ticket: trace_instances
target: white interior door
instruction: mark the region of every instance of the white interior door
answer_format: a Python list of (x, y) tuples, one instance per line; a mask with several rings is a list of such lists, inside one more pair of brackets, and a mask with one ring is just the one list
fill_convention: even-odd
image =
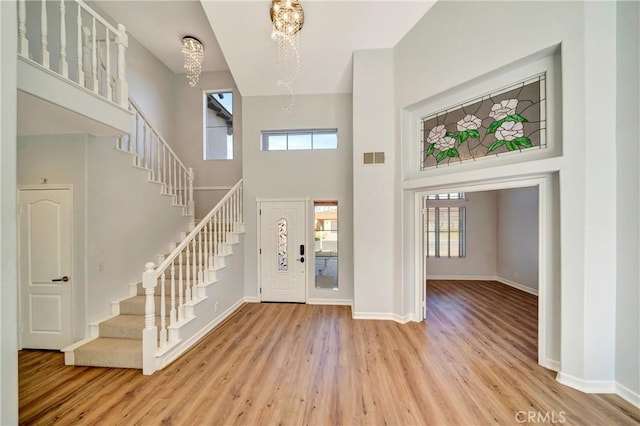
[(306, 201), (260, 202), (260, 233), (261, 297), (261, 301), (305, 303), (306, 299), (307, 276), (306, 269), (308, 254), (306, 243)]
[(21, 326), (22, 348), (59, 349), (73, 343), (72, 320), (72, 197), (70, 189), (23, 189), (18, 192), (19, 214), (20, 274), (21, 296)]

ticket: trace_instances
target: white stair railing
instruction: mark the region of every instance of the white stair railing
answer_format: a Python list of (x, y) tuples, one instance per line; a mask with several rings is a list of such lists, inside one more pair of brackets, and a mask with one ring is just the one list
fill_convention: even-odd
[(132, 117), (131, 134), (120, 137), (118, 141), (118, 148), (136, 155), (136, 165), (149, 170), (151, 180), (163, 184), (163, 193), (173, 195), (176, 205), (183, 206), (186, 214), (194, 215), (194, 202), (193, 193), (194, 173), (192, 168), (187, 168), (157, 130), (150, 124), (149, 120), (134, 101), (130, 99), (129, 109), (133, 113)]
[[(18, 0), (18, 54), (78, 85), (124, 108), (128, 107), (128, 87), (126, 79), (126, 70), (125, 53), (128, 46), (128, 37), (124, 25), (118, 24), (116, 28), (81, 0), (42, 0), (34, 1)], [(57, 51), (51, 54), (50, 47), (54, 47)], [(72, 30), (67, 32), (67, 26)], [(100, 85), (103, 80), (106, 84)]]
[[(190, 319), (192, 315), (187, 308), (205, 296), (204, 286), (210, 282), (210, 275), (217, 263), (217, 256), (224, 255), (230, 233), (239, 231), (243, 221), (243, 184), (241, 179), (225, 196), (199, 223), (162, 263), (156, 267), (152, 261), (146, 264), (142, 283), (145, 293), (145, 327), (143, 331), (143, 374), (152, 374), (157, 368), (155, 361), (156, 353), (177, 342), (177, 337), (170, 332), (172, 327)], [(160, 306), (156, 306), (155, 294), (159, 286)], [(160, 324), (156, 324), (156, 316), (159, 312)]]

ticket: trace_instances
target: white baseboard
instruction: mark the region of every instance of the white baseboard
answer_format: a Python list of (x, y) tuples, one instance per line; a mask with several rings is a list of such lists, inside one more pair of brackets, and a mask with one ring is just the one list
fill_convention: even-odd
[(365, 312), (352, 312), (352, 319), (379, 320), (395, 320), (394, 314), (390, 313), (385, 313)]
[(636, 407), (640, 409), (640, 393), (635, 392), (623, 385), (618, 382), (615, 383), (616, 394), (618, 395)]
[(540, 363), (540, 365), (544, 367), (553, 371), (558, 372), (560, 371), (560, 362), (556, 360), (548, 359), (544, 360), (544, 363)]
[(312, 305), (330, 305), (349, 306), (353, 306), (353, 301), (349, 299), (341, 299), (319, 298), (309, 298), (305, 303)]
[(392, 313), (386, 313), (364, 312), (352, 312), (352, 319), (378, 320), (389, 320), (404, 324), (411, 321), (415, 320), (413, 314), (409, 314), (404, 316), (398, 314)]
[(616, 382), (612, 380), (588, 380), (576, 377), (563, 372), (559, 372), (556, 378), (557, 381), (562, 384), (586, 393), (616, 393)]
[(538, 290), (534, 289), (504, 278), (496, 276), (487, 276), (461, 275), (427, 275), (426, 280), (458, 280), (462, 281), (466, 280), (489, 281), (496, 281), (509, 286), (526, 292), (534, 295), (538, 296)]
[(426, 278), (428, 280), (468, 280), (489, 281), (494, 281), (498, 279), (494, 276), (466, 275), (427, 275)]
[(528, 293), (533, 295), (538, 296), (538, 289), (534, 289), (530, 287), (521, 284), (501, 277), (495, 277), (495, 280), (501, 283), (512, 287)]
[(250, 297), (244, 297), (243, 301), (246, 303), (260, 303), (260, 299), (258, 297), (254, 296)]

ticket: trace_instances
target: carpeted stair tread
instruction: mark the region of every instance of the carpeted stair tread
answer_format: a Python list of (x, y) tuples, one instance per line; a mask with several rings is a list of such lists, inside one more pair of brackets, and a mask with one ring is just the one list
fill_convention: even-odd
[(140, 315), (119, 315), (99, 323), (99, 336), (102, 337), (142, 340), (142, 331), (144, 327), (144, 316)]
[[(120, 302), (120, 315), (145, 315), (145, 310), (146, 296), (142, 295), (138, 295), (129, 298)], [(156, 310), (159, 311), (160, 307), (161, 296), (154, 295)]]
[(81, 346), (74, 351), (75, 365), (86, 366), (142, 369), (142, 344), (141, 340), (100, 337)]

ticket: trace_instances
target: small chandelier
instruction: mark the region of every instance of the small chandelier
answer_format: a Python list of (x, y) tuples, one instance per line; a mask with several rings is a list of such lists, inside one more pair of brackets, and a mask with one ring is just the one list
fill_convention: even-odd
[(295, 100), (293, 85), (297, 77), (300, 67), (300, 56), (298, 48), (298, 35), (304, 24), (304, 12), (301, 5), (298, 0), (272, 0), (272, 4), (270, 10), (270, 15), (273, 29), (271, 38), (277, 43), (278, 55), (278, 59), (281, 77), (277, 82), (278, 85), (285, 87), (288, 91), (291, 97), (289, 105), (284, 107), (285, 112), (290, 112)]
[(270, 15), (274, 31), (281, 32), (288, 36), (292, 36), (298, 33), (302, 29), (304, 22), (304, 12), (298, 0), (272, 0), (272, 5), (270, 11)]
[(204, 48), (202, 43), (196, 38), (192, 36), (186, 36), (182, 38), (182, 52), (184, 56), (184, 67), (187, 71), (187, 78), (191, 87), (195, 87), (198, 83), (200, 74), (202, 69), (203, 55)]

